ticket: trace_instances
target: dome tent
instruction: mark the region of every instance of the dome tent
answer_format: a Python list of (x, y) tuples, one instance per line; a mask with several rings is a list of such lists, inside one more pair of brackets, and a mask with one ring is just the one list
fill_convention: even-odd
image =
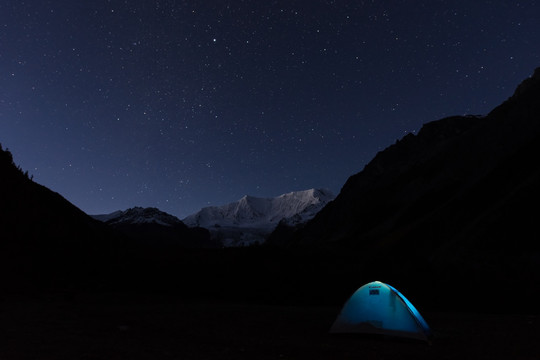
[(406, 337), (428, 341), (431, 333), (429, 326), (414, 306), (398, 290), (387, 284), (375, 281), (361, 287), (348, 299), (330, 330), (331, 333), (367, 333), (388, 335)]

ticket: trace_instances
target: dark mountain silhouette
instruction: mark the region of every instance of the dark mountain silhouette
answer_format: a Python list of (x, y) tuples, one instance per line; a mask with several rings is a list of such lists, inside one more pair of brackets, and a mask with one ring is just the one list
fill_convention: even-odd
[(11, 152), (0, 147), (0, 247), (1, 278), (3, 285), (10, 287), (30, 288), (34, 285), (40, 287), (61, 287), (69, 283), (71, 287), (84, 286), (82, 279), (98, 278), (110, 271), (121, 247), (122, 238), (102, 223), (91, 218), (60, 195), (35, 182), (14, 163)]
[(190, 229), (181, 223), (166, 229), (155, 224), (135, 224), (119, 223), (110, 226), (87, 215), (60, 195), (35, 182), (14, 163), (12, 153), (0, 147), (0, 284), (5, 291), (56, 291), (64, 289), (68, 291), (107, 289), (117, 290), (143, 287), (141, 279), (146, 279), (146, 284), (159, 282), (152, 278), (164, 277), (164, 268), (175, 262), (185, 248), (205, 241), (210, 242), (208, 232), (200, 229)]
[[(450, 293), (453, 298), (460, 297), (468, 291), (484, 292), (492, 297), (516, 298), (512, 285), (517, 281), (538, 284), (540, 280), (540, 233), (538, 224), (540, 196), (540, 81), (540, 68), (517, 88), (513, 96), (485, 116), (455, 116), (425, 124), (416, 136), (409, 134), (377, 155), (361, 172), (350, 177), (335, 200), (326, 207), (302, 229), (289, 236), (289, 246), (333, 249), (335, 253), (357, 258), (360, 273), (384, 276), (424, 287), (428, 282), (430, 291), (437, 294)], [(519, 287), (519, 302), (535, 301), (540, 293), (536, 287)], [(492, 293), (493, 289), (503, 288), (503, 292)], [(467, 295), (459, 299), (466, 302)]]

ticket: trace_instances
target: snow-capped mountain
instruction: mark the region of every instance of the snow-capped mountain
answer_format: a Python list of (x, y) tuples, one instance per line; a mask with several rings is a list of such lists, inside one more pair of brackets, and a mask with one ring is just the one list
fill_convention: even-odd
[(309, 190), (287, 193), (274, 198), (261, 198), (249, 196), (244, 196), (238, 201), (221, 206), (206, 207), (198, 212), (183, 219), (184, 224), (192, 227), (197, 226), (206, 228), (226, 246), (246, 245), (258, 242), (264, 242), (265, 238), (273, 231), (280, 221), (293, 225), (308, 221), (329, 202), (335, 198), (329, 190), (311, 189)]
[(133, 207), (135, 208), (130, 208), (124, 211), (119, 210), (109, 214), (97, 215), (90, 215), (95, 219), (112, 225), (127, 224), (156, 224), (164, 226), (174, 226), (182, 223), (183, 222), (176, 217), (152, 207), (145, 208), (139, 207)]

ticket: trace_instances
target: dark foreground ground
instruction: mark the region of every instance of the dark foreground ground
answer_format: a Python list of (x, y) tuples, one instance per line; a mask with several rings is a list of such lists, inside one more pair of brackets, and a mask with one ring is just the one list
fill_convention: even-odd
[(540, 318), (532, 315), (501, 315), (454, 313), (423, 313), (436, 334), (431, 344), (420, 342), (373, 336), (338, 336), (329, 334), (328, 330), (340, 309), (333, 307), (316, 307), (270, 306), (222, 302), (218, 303), (183, 301), (177, 298), (114, 296), (48, 296), (0, 299), (0, 360), (27, 359), (216, 359), (540, 359)]

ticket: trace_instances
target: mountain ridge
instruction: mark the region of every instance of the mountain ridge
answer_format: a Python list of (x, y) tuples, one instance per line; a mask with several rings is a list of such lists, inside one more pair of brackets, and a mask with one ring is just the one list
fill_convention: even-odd
[(217, 224), (221, 226), (237, 226), (241, 227), (264, 226), (272, 226), (284, 218), (287, 218), (303, 212), (311, 205), (325, 204), (335, 197), (329, 190), (310, 189), (308, 190), (291, 192), (272, 198), (264, 198), (245, 195), (237, 201), (223, 205), (206, 207), (194, 214), (190, 215), (182, 220), (189, 226), (201, 226), (206, 227), (213, 226)]
[[(467, 301), (457, 295), (464, 291), (489, 292), (489, 289), (517, 278), (526, 278), (529, 282), (540, 281), (540, 232), (535, 220), (539, 215), (536, 204), (540, 201), (540, 167), (537, 160), (540, 149), (540, 70), (536, 69), (533, 75), (520, 84), (512, 96), (485, 116), (453, 116), (425, 124), (417, 135), (408, 135), (379, 153), (360, 172), (349, 177), (336, 198), (303, 227), (277, 244), (302, 249), (330, 249), (343, 257), (358, 256), (362, 258), (359, 268), (361, 273), (398, 278), (412, 288), (419, 283), (430, 283), (434, 293), (449, 293), (457, 303)], [(538, 290), (528, 289), (522, 292), (530, 299), (538, 298)], [(512, 301), (509, 294), (503, 294), (505, 300)], [(478, 305), (487, 297), (477, 297)]]
[(33, 181), (31, 177), (14, 163), (12, 154), (0, 146), (0, 271), (0, 282), (4, 289), (22, 289), (22, 291), (68, 286), (72, 288), (83, 288), (95, 282), (91, 277), (104, 277), (115, 268), (119, 252), (125, 244), (125, 238), (104, 224), (95, 220), (57, 193)]
[(177, 217), (162, 211), (154, 207), (134, 207), (124, 210), (120, 210), (107, 214), (92, 215), (91, 217), (97, 220), (104, 222), (105, 224), (138, 241), (142, 241), (144, 246), (161, 246), (164, 244), (193, 248), (214, 248), (219, 246), (216, 242), (211, 240), (209, 232), (201, 227), (188, 227)]
[[(424, 124), (417, 135), (409, 134), (375, 155), (373, 160), (366, 165), (362, 171), (349, 177), (332, 204), (321, 212), (320, 216), (328, 216), (342, 205), (352, 207), (353, 203), (362, 204), (364, 197), (374, 204), (374, 199), (368, 192), (375, 190), (398, 185), (406, 188), (392, 191), (399, 191), (400, 203), (405, 202), (418, 195), (418, 191), (433, 189), (444, 181), (448, 187), (458, 186), (465, 181), (476, 181), (488, 175), (500, 162), (508, 159), (513, 150), (520, 148), (522, 143), (530, 143), (537, 135), (539, 126), (531, 114), (538, 111), (538, 107), (529, 93), (540, 86), (540, 70), (536, 69), (534, 75), (524, 81), (507, 101), (495, 108), (486, 116), (452, 116)], [(526, 97), (528, 111), (520, 122), (513, 121), (514, 116), (509, 114), (522, 97)], [(342, 219), (341, 223), (358, 224), (349, 217), (335, 216), (334, 220)], [(479, 159), (476, 163), (466, 161), (469, 154)], [(408, 177), (407, 183), (402, 181), (404, 177)], [(331, 229), (322, 233), (332, 233)], [(334, 239), (340, 238), (337, 234)], [(455, 149), (450, 152), (449, 148)]]
[(175, 216), (162, 211), (155, 207), (147, 207), (145, 208), (136, 206), (125, 210), (124, 211), (120, 210), (107, 214), (89, 215), (93, 218), (111, 225), (127, 223), (132, 224), (143, 224), (145, 223), (156, 224), (164, 226), (174, 226), (182, 223), (182, 221)]
[(309, 189), (307, 190), (290, 192), (273, 198), (263, 198), (246, 195), (234, 202), (220, 206), (207, 207), (194, 214), (188, 216), (182, 220), (187, 226), (199, 226), (208, 229), (227, 246), (233, 246), (241, 244), (263, 243), (265, 239), (281, 221), (293, 224), (305, 222), (310, 219), (335, 197), (329, 190), (321, 189)]

